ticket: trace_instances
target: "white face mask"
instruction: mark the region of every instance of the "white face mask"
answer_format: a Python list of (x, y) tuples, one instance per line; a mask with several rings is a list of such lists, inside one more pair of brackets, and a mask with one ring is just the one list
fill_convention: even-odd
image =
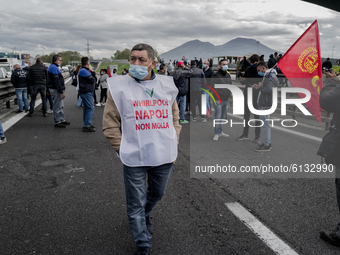
[(151, 71), (152, 70), (148, 71), (148, 67), (153, 63), (151, 62), (148, 66), (134, 65), (130, 65), (129, 71), (133, 77), (139, 79), (139, 80), (143, 80)]

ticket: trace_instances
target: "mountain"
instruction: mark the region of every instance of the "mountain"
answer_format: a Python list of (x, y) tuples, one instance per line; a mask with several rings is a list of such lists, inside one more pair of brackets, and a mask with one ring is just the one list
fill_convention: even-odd
[(166, 62), (170, 60), (180, 60), (184, 56), (190, 60), (194, 59), (195, 57), (205, 59), (213, 57), (222, 56), (242, 56), (246, 55), (250, 56), (251, 54), (256, 53), (260, 55), (265, 55), (265, 60), (269, 59), (269, 55), (275, 52), (282, 53), (278, 51), (270, 48), (253, 39), (243, 38), (236, 38), (222, 45), (216, 46), (209, 42), (202, 42), (196, 39), (185, 43), (180, 46), (173, 49), (158, 56), (162, 59), (163, 57)]

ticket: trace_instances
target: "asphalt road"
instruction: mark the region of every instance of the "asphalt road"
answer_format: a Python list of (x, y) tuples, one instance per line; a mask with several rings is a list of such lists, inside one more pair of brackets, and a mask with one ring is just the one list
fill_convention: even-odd
[[(64, 129), (53, 128), (53, 115), (44, 118), (41, 112), (35, 110), (33, 118), (25, 117), (5, 132), (8, 142), (0, 147), (0, 254), (133, 254), (136, 249), (130, 233), (126, 213), (125, 196), (122, 171), (122, 165), (101, 131), (103, 107), (96, 107), (93, 122), (98, 132), (90, 133), (82, 132), (82, 108), (76, 106), (76, 93), (74, 87), (68, 86), (66, 91), (65, 114), (71, 125)], [(208, 157), (216, 154), (217, 159), (224, 155), (230, 163), (239, 166), (243, 164), (252, 165), (263, 163), (279, 164), (302, 163), (319, 163), (319, 158), (315, 155), (319, 142), (276, 130), (272, 131), (273, 151), (263, 154), (253, 151), (254, 145), (252, 141), (236, 141), (236, 137), (242, 133), (240, 128), (224, 128), (231, 137), (213, 141), (212, 118), (206, 123), (197, 122), (184, 125), (181, 133), (178, 159), (164, 198), (155, 208), (152, 215), (155, 229), (151, 254), (163, 255), (238, 254), (276, 254), (269, 247), (226, 207), (225, 203), (236, 202), (240, 203), (299, 254), (340, 254), (340, 250), (325, 243), (319, 238), (319, 231), (323, 229), (330, 230), (335, 228), (339, 215), (336, 204), (334, 180), (330, 178), (223, 178), (207, 175), (191, 179), (189, 167), (195, 163), (189, 161), (193, 153)], [(299, 128), (300, 132), (322, 137), (324, 132), (313, 129)], [(254, 130), (250, 130), (251, 138)]]

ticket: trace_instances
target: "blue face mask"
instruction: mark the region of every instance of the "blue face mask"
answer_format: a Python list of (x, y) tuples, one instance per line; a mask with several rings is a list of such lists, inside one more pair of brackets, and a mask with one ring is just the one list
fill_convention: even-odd
[(202, 67), (205, 68), (206, 68), (206, 64), (203, 64)]
[(130, 65), (129, 71), (132, 76), (137, 79), (142, 80), (151, 72), (148, 72), (148, 67), (153, 63), (151, 62), (148, 66), (134, 65)]
[(258, 73), (258, 75), (263, 77), (264, 76), (264, 72), (263, 74), (260, 70)]
[(225, 71), (229, 70), (228, 69), (228, 67), (229, 66), (226, 65), (222, 66), (222, 70)]
[(103, 75), (102, 71), (100, 74)]

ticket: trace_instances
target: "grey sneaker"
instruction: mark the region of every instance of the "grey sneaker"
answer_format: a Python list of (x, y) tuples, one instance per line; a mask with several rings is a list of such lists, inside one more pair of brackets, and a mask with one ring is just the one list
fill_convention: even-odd
[(202, 118), (202, 122), (206, 122), (207, 121), (206, 118)]
[(215, 134), (213, 138), (214, 141), (217, 141), (219, 139), (219, 135), (217, 134)]
[(219, 134), (219, 137), (229, 137), (229, 135), (222, 132)]
[(1, 137), (0, 140), (0, 145), (3, 144), (5, 144), (7, 141), (6, 137)]

